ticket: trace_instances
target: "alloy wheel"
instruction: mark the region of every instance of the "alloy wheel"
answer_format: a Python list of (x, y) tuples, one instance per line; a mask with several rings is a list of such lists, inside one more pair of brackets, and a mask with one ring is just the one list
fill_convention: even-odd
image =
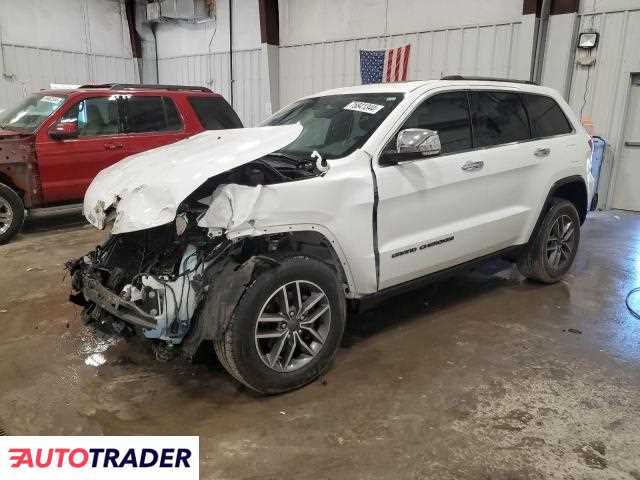
[(329, 334), (331, 321), (331, 308), (326, 294), (319, 286), (312, 282), (303, 280), (296, 280), (281, 286), (271, 294), (260, 310), (255, 329), (255, 343), (262, 362), (270, 368), (280, 373), (295, 371), (305, 366), (319, 354)]
[(572, 261), (575, 245), (575, 227), (574, 223), (570, 217), (566, 215), (561, 215), (556, 219), (551, 228), (546, 242), (545, 251), (546, 258), (549, 266), (558, 272), (565, 267)]

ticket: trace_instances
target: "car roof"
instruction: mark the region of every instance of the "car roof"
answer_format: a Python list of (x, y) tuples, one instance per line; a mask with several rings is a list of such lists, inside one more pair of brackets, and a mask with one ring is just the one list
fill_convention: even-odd
[(520, 81), (516, 81), (485, 79), (464, 79), (446, 79), (402, 82), (388, 83), (380, 83), (337, 88), (324, 91), (308, 96), (309, 97), (348, 94), (381, 93), (408, 93), (420, 88), (432, 89), (443, 87), (476, 88), (483, 87), (509, 88), (525, 92), (537, 93), (549, 95), (556, 95), (555, 90), (530, 83)]

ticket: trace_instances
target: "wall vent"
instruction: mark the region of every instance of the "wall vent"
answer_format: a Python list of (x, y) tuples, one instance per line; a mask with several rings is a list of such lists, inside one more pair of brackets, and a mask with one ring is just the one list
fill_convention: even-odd
[(197, 23), (207, 22), (212, 20), (212, 15), (213, 3), (202, 0), (158, 0), (147, 3), (147, 21), (152, 23), (159, 22), (183, 21)]

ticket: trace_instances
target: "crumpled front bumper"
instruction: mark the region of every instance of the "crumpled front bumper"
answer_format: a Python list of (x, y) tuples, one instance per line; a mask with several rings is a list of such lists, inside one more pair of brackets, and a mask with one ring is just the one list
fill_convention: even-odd
[(74, 275), (79, 275), (77, 284), (81, 285), (80, 289), (86, 301), (93, 303), (115, 317), (133, 325), (147, 329), (154, 329), (158, 326), (156, 318), (143, 310), (136, 304), (122, 297), (101, 284), (99, 280), (89, 274), (82, 272), (78, 272)]

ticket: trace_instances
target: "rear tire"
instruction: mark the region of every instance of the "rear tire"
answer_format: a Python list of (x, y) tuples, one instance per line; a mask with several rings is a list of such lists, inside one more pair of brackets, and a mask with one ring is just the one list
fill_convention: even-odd
[(18, 194), (11, 188), (4, 184), (0, 183), (0, 244), (6, 243), (14, 237), (20, 230), (24, 221), (24, 203)]
[(544, 283), (551, 284), (560, 280), (572, 266), (579, 245), (580, 235), (580, 221), (578, 213), (574, 205), (569, 201), (553, 197), (551, 206), (544, 215), (541, 223), (533, 233), (525, 251), (518, 261), (518, 268), (522, 275), (530, 279)]
[(345, 296), (336, 273), (326, 264), (308, 257), (296, 256), (284, 260), (278, 265), (260, 274), (248, 288), (238, 303), (227, 329), (214, 342), (215, 351), (221, 363), (233, 377), (255, 391), (265, 394), (281, 393), (301, 387), (316, 379), (328, 369), (338, 349), (344, 330), (346, 318)]

